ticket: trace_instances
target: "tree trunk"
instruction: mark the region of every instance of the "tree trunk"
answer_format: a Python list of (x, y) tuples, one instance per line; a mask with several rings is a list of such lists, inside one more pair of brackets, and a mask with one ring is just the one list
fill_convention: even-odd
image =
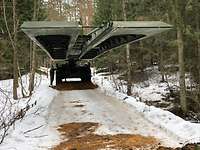
[[(165, 72), (164, 65), (164, 50), (162, 46), (160, 44), (159, 48), (160, 48), (159, 52), (158, 52), (160, 57), (159, 64), (159, 68), (161, 75), (161, 82), (165, 82), (165, 74), (164, 70)], [(160, 41), (159, 40), (159, 42), (160, 42)]]
[(159, 62), (159, 68), (161, 75), (161, 82), (165, 82), (165, 78), (164, 67), (164, 63), (163, 54), (163, 50), (162, 48), (159, 52), (160, 59)]
[(59, 12), (60, 18), (63, 14), (62, 13), (62, 0), (60, 0), (58, 1), (59, 5), (58, 3), (59, 8)]
[(140, 46), (139, 51), (139, 63), (140, 61), (139, 65), (140, 63), (140, 68), (143, 73), (144, 71), (144, 58), (143, 49), (144, 47), (142, 41), (140, 41), (139, 44), (140, 45), (139, 48)]
[(16, 2), (17, 1), (13, 0), (13, 34), (14, 32), (13, 37), (14, 35), (13, 39), (14, 45), (13, 60), (13, 68), (14, 66), (13, 71), (14, 80), (13, 83), (13, 99), (18, 99), (17, 93), (18, 81), (18, 72), (17, 53), (16, 45), (15, 45), (17, 41), (16, 38), (17, 31), (16, 28), (17, 30), (16, 23)]
[(179, 67), (179, 77), (180, 93), (180, 101), (181, 109), (184, 111), (182, 112), (187, 112), (187, 108), (186, 93), (185, 78), (185, 74), (184, 57), (184, 50), (183, 33), (183, 19), (181, 13), (179, 0), (175, 0), (176, 15), (177, 29), (177, 39), (178, 51)]
[(131, 66), (130, 51), (130, 46), (128, 43), (126, 46), (126, 52), (127, 66), (127, 72), (128, 70), (127, 75), (127, 95), (131, 95), (132, 94), (131, 89), (132, 85), (131, 74)]
[(16, 4), (15, 0), (13, 0), (13, 29), (14, 37), (12, 37), (10, 30), (8, 26), (6, 14), (6, 11), (5, 0), (1, 1), (3, 2), (3, 10), (4, 20), (6, 27), (9, 37), (12, 47), (13, 51), (13, 99), (18, 99), (17, 91), (18, 83), (18, 75), (17, 60), (17, 51), (15, 43), (16, 44), (16, 17), (15, 11), (17, 10), (15, 8)]
[[(199, 61), (200, 62), (200, 18), (199, 20), (200, 16), (199, 14), (200, 8), (198, 7), (200, 7), (197, 1), (194, 1), (194, 9), (196, 14), (195, 16), (196, 28), (196, 32), (197, 46), (198, 59), (198, 63)], [(199, 92), (200, 94), (200, 63), (199, 63), (198, 64), (198, 78), (199, 76), (198, 81), (198, 83), (197, 92), (198, 90), (197, 99), (199, 98), (199, 99), (200, 101), (200, 96)], [(199, 95), (199, 97), (198, 97), (198, 93)]]
[[(126, 55), (127, 69), (127, 95), (131, 95), (132, 94), (131, 89), (132, 84), (131, 79), (131, 66), (130, 51), (130, 46), (128, 43), (126, 46)], [(122, 4), (123, 6), (123, 11), (124, 21), (128, 21), (127, 20), (126, 8), (127, 0), (123, 0)]]
[(198, 40), (197, 38), (198, 50), (198, 63), (199, 61), (198, 65), (198, 69), (199, 75), (198, 73), (199, 77), (198, 81), (199, 80), (198, 88), (199, 98), (199, 102), (200, 100), (200, 35), (199, 22), (198, 23), (198, 33), (197, 31), (198, 35), (198, 38), (197, 36)]
[(26, 96), (24, 92), (25, 92), (25, 88), (24, 88), (21, 74), (19, 64), (17, 61), (18, 73), (19, 77), (20, 81), (19, 80), (21, 87), (21, 92), (24, 99)]
[(35, 51), (36, 47), (34, 43), (33, 42), (33, 46), (31, 47), (33, 47), (31, 51), (31, 64), (30, 69), (31, 69), (30, 73), (29, 82), (29, 96), (31, 96), (34, 89), (34, 85), (35, 73)]
[[(35, 73), (36, 67), (35, 60), (36, 62), (35, 58), (36, 60), (35, 55), (36, 47), (35, 43), (32, 43), (30, 47), (31, 48), (30, 51), (30, 70), (29, 85), (29, 96), (31, 96), (34, 89), (34, 85)], [(33, 21), (37, 20), (36, 19), (37, 11), (38, 10), (37, 8), (37, 4), (38, 4), (36, 0), (34, 2), (34, 8), (33, 17)]]

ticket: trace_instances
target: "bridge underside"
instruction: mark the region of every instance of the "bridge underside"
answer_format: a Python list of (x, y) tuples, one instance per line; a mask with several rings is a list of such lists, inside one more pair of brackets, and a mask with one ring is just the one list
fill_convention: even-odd
[(144, 35), (133, 35), (129, 34), (131, 35), (118, 35), (112, 36), (98, 45), (87, 52), (82, 58), (83, 59), (92, 59), (105, 52), (114, 48), (118, 47), (127, 43), (133, 42), (138, 40), (146, 36)]
[(32, 22), (26, 22), (22, 25), (22, 29), (37, 45), (43, 49), (54, 62), (70, 60), (72, 59), (76, 61), (83, 59), (92, 59), (112, 49), (128, 43), (130, 43), (150, 37), (154, 35), (170, 29), (172, 26), (162, 22), (158, 21), (114, 21), (103, 26), (95, 29), (90, 32), (85, 34), (83, 31), (83, 27), (77, 23), (69, 22), (58, 22), (34, 21)]
[(53, 59), (65, 59), (66, 57), (67, 52), (70, 40), (70, 36), (66, 35), (39, 35), (41, 36), (36, 36), (36, 40), (46, 49)]

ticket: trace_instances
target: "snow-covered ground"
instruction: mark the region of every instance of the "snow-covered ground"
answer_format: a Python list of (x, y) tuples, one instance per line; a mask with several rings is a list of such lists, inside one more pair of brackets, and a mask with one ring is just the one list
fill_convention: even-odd
[[(148, 106), (143, 102), (141, 101), (154, 101), (161, 100), (166, 93), (169, 92), (166, 83), (160, 83), (161, 79), (160, 78), (160, 74), (158, 73), (154, 73), (150, 80), (144, 82), (149, 82), (147, 83), (142, 82), (144, 83), (135, 84), (132, 89), (133, 91), (133, 96), (128, 96), (122, 92), (118, 91), (116, 91), (114, 82), (112, 80), (111, 81), (109, 76), (105, 76), (102, 74), (96, 74), (93, 78), (93, 82), (95, 82), (100, 87), (102, 91), (108, 95), (113, 96), (128, 104), (133, 105), (134, 109), (143, 114), (145, 118), (153, 123), (159, 127), (163, 128), (167, 132), (175, 134), (178, 138), (179, 139), (179, 143), (183, 143), (184, 144), (192, 142), (200, 142), (200, 124), (198, 123), (192, 123), (188, 121), (186, 121), (168, 111), (152, 106)], [(178, 83), (172, 75), (169, 80), (178, 85)], [(148, 85), (149, 86), (145, 86), (143, 85)], [(126, 90), (121, 90), (124, 91)]]
[[(15, 110), (26, 107), (27, 103), (33, 104), (37, 102), (35, 106), (28, 111), (23, 119), (16, 122), (14, 127), (9, 130), (8, 135), (5, 140), (0, 146), (0, 150), (47, 150), (61, 141), (59, 134), (56, 129), (57, 126), (63, 123), (78, 122), (91, 121), (100, 123), (101, 125), (96, 133), (103, 134), (129, 133), (147, 135), (154, 135), (159, 139), (163, 139), (163, 143), (169, 146), (176, 146), (180, 143), (193, 142), (200, 142), (200, 124), (191, 123), (184, 120), (167, 111), (152, 106), (148, 106), (140, 100), (142, 99), (155, 101), (162, 98), (162, 94), (165, 94), (167, 86), (163, 83), (162, 86), (158, 85), (157, 80), (158, 76), (156, 75), (149, 81), (149, 86), (142, 86), (145, 84), (138, 84), (133, 87), (133, 91), (139, 93), (131, 97), (121, 92), (117, 91), (116, 92), (114, 83), (106, 76), (97, 73), (92, 79), (94, 83), (98, 84), (100, 88), (95, 90), (79, 91), (64, 91), (60, 92), (49, 87), (49, 80), (46, 76), (42, 76), (40, 85), (36, 89), (30, 101), (27, 99), (22, 99), (18, 102), (12, 100), (12, 102), (16, 104)], [(4, 81), (0, 81), (1, 88), (8, 92), (12, 90), (12, 80), (6, 80)], [(72, 102), (80, 104), (83, 104), (84, 108), (74, 107)], [(141, 99), (137, 97), (138, 95), (142, 98)], [(126, 117), (122, 117), (125, 115), (126, 113)], [(25, 79), (23, 81), (25, 84)]]
[(168, 146), (179, 146), (178, 138), (171, 133), (167, 132), (161, 128), (156, 126), (149, 121), (144, 118), (143, 114), (134, 109), (130, 104), (124, 103), (118, 99), (114, 97), (106, 95), (99, 89), (91, 89), (87, 90), (82, 90), (62, 91), (52, 102), (50, 106), (48, 119), (49, 125), (55, 127), (59, 125), (66, 124), (74, 122), (92, 122), (100, 124), (99, 128), (97, 129), (96, 133), (101, 135), (114, 134), (130, 134), (148, 136), (154, 137), (160, 141), (163, 145)]
[[(50, 128), (47, 123), (45, 117), (46, 117), (48, 113), (48, 107), (51, 102), (58, 93), (57, 91), (49, 87), (49, 79), (46, 78), (46, 76), (41, 76), (37, 74), (37, 78), (41, 78), (41, 82), (39, 85), (36, 89), (31, 99), (21, 99), (16, 101), (16, 100), (11, 99), (12, 106), (13, 111), (17, 111), (24, 108), (29, 104), (34, 104), (36, 101), (36, 105), (34, 106), (28, 111), (23, 119), (17, 121), (14, 126), (12, 126), (8, 132), (8, 135), (0, 146), (0, 150), (26, 150), (47, 149), (54, 145), (59, 138), (56, 130), (54, 128)], [(1, 88), (9, 92), (12, 88), (12, 80), (3, 80), (5, 81), (0, 81)], [(26, 82), (26, 77), (24, 76), (23, 82)], [(11, 107), (11, 105), (8, 105), (7, 108)]]

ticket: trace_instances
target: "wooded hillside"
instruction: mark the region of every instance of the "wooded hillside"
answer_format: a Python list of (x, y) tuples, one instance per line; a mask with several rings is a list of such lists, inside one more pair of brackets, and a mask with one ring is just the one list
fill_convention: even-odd
[[(106, 68), (112, 73), (117, 73), (122, 74), (122, 78), (127, 81), (127, 92), (129, 95), (135, 93), (130, 93), (129, 84), (134, 85), (139, 80), (146, 75), (146, 68), (149, 67), (158, 66), (162, 78), (161, 82), (167, 82), (169, 77), (174, 74), (178, 73), (177, 79), (179, 82), (178, 91), (175, 92), (171, 87), (171, 94), (179, 95), (179, 98), (182, 111), (185, 112), (194, 108), (197, 112), (200, 107), (200, 34), (199, 30), (200, 16), (199, 14), (200, 10), (200, 1), (196, 0), (188, 0), (184, 1), (180, 0), (174, 0), (170, 1), (164, 0), (159, 1), (155, 0), (111, 0), (113, 1), (105, 0), (96, 0), (96, 7), (94, 19), (94, 24), (100, 24), (112, 20), (128, 20), (143, 21), (160, 20), (174, 26), (173, 30), (142, 41), (131, 44), (130, 47), (122, 47), (114, 50), (99, 58), (95, 62), (97, 68)], [(185, 84), (186, 76), (190, 83), (191, 84)], [(129, 66), (131, 71), (131, 76), (129, 73)]]
[[(190, 110), (197, 112), (200, 110), (200, 13), (200, 0), (173, 0), (169, 1), (165, 0), (94, 0), (93, 4), (94, 10), (93, 25), (98, 26), (105, 22), (109, 22), (113, 20), (142, 21), (159, 20), (170, 24), (174, 26), (173, 30), (142, 41), (138, 42), (119, 48), (115, 49), (104, 55), (94, 60), (97, 69), (105, 68), (112, 73), (116, 73), (121, 75), (121, 79), (127, 81), (127, 95), (133, 95), (131, 87), (141, 78), (146, 76), (146, 69), (157, 65), (163, 80), (160, 82), (167, 82), (170, 75), (178, 73), (177, 79), (180, 85), (175, 90), (169, 86), (172, 95), (178, 96), (181, 108), (184, 113)], [(22, 33), (20, 26), (24, 21), (39, 20), (59, 20), (76, 21), (79, 19), (80, 23), (84, 19), (77, 15), (79, 1), (75, 0), (68, 2), (62, 0), (58, 1), (28, 0), (2, 0), (0, 3), (0, 62), (1, 66), (0, 71), (0, 80), (4, 79), (13, 78), (13, 97), (17, 100), (17, 88), (20, 83), (20, 76), (30, 71), (30, 75), (29, 96), (34, 89), (34, 75), (37, 67), (43, 65), (47, 65), (49, 61), (46, 55)], [(186, 78), (190, 84), (186, 84)], [(85, 1), (81, 1), (82, 6)], [(26, 95), (21, 91), (25, 97)]]

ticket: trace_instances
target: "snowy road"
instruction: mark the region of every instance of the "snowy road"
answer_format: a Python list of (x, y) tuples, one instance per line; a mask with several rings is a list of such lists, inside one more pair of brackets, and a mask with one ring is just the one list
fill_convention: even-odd
[(122, 133), (138, 134), (146, 136), (153, 136), (159, 140), (160, 140), (162, 144), (169, 146), (177, 146), (177, 141), (176, 137), (169, 133), (154, 125), (148, 121), (139, 113), (134, 110), (134, 107), (115, 98), (107, 96), (98, 89), (91, 90), (84, 90), (62, 91), (56, 96), (49, 107), (49, 112), (47, 118), (46, 117), (48, 124), (52, 127), (57, 127), (62, 124), (70, 123), (75, 122), (95, 122), (101, 125), (96, 132), (99, 134), (117, 134)]

